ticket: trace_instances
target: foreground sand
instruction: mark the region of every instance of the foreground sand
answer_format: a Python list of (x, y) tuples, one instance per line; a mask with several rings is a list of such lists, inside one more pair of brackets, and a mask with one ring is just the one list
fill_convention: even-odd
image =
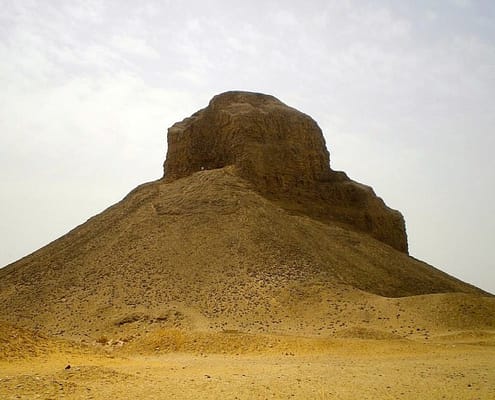
[[(327, 342), (314, 353), (307, 344), (282, 353), (278, 347), (265, 353), (211, 354), (154, 351), (142, 354), (105, 346), (99, 350), (78, 348), (52, 348), (44, 354), (28, 358), (18, 354), (0, 361), (0, 399), (256, 399), (495, 399), (495, 348), (493, 340), (484, 340), (466, 335), (435, 341), (336, 339)], [(71, 369), (64, 369), (70, 363)]]

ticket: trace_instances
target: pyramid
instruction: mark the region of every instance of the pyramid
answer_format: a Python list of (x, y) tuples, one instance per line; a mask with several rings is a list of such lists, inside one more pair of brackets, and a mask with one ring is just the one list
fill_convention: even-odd
[(43, 248), (0, 270), (0, 320), (51, 335), (93, 341), (104, 335), (132, 341), (159, 329), (174, 329), (201, 332), (235, 332), (333, 336), (366, 332), (371, 335), (424, 335), (437, 330), (491, 329), (495, 327), (494, 297), (410, 256), (404, 220), (400, 212), (391, 209), (367, 186), (349, 179), (345, 173), (332, 170), (322, 131), (314, 120), (269, 95), (246, 92), (227, 92), (214, 97), (206, 107), (168, 129), (168, 150), (162, 179), (138, 186), (122, 200)]

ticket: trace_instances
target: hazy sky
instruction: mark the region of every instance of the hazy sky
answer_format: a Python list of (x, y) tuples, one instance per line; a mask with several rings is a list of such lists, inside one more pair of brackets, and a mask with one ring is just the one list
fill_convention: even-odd
[(0, 265), (7, 264), (39, 248), (114, 203), (140, 183), (161, 177), (166, 151), (166, 128), (205, 106), (212, 96), (227, 90), (247, 90), (273, 94), (282, 101), (312, 116), (323, 130), (331, 156), (331, 166), (370, 186), (392, 207), (401, 210), (406, 220), (411, 254), (447, 272), (495, 293), (494, 231), (495, 165), (495, 2), (467, 0), (421, 1), (204, 1), (101, 1), (0, 0), (0, 175), (2, 186), (0, 200)]

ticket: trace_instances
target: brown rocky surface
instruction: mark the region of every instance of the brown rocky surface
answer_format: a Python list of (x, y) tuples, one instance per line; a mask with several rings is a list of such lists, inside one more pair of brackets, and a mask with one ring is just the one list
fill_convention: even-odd
[(404, 219), (398, 211), (390, 209), (369, 187), (353, 181), (342, 172), (333, 171), (330, 167), (329, 155), (321, 129), (312, 118), (286, 105), (274, 97), (258, 93), (242, 92), (227, 92), (214, 97), (207, 107), (171, 127), (168, 132), (168, 152), (164, 167), (164, 177), (167, 182), (188, 176), (199, 171), (234, 166), (237, 175), (250, 182), (255, 190), (280, 204), (284, 209), (306, 215), (324, 222), (343, 223), (355, 229), (363, 231), (403, 252), (408, 250)]

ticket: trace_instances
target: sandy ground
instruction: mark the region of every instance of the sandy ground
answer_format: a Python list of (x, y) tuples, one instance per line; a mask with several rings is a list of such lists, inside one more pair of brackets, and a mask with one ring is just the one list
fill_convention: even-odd
[[(97, 352), (74, 350), (55, 352), (31, 358), (19, 357), (0, 360), (0, 399), (253, 399), (495, 399), (495, 347), (493, 342), (460, 343), (451, 339), (430, 343), (409, 341), (344, 339), (331, 341), (324, 350), (279, 353), (278, 349), (264, 354), (237, 354), (161, 353), (133, 354), (118, 350)], [(70, 363), (71, 369), (64, 369)]]

